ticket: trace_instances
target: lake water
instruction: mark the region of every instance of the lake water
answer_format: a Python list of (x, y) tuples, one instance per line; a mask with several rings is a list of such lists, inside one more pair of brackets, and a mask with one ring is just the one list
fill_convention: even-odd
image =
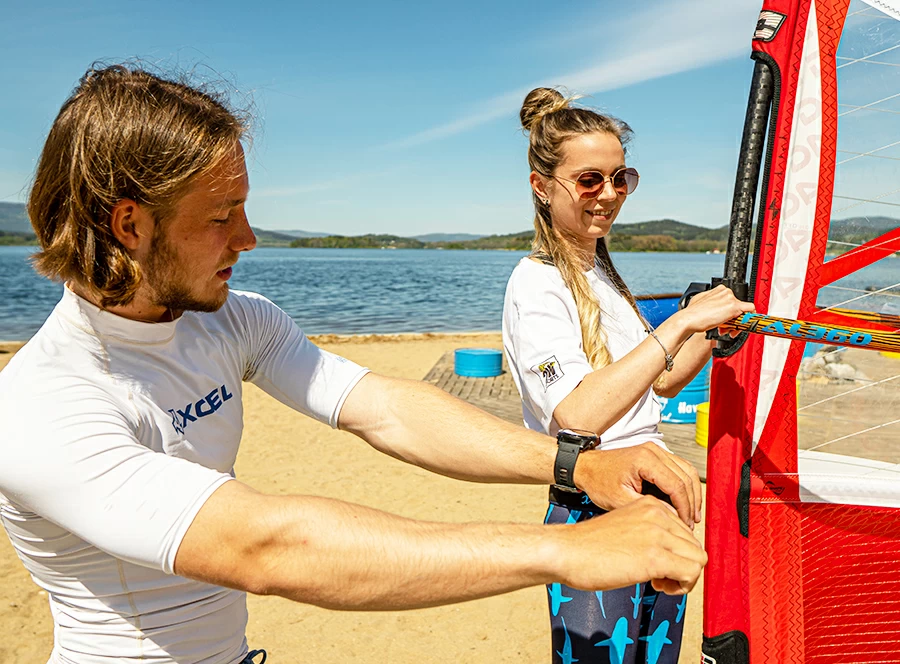
[[(308, 334), (334, 333), (339, 334), (500, 330), (505, 281), (524, 252), (490, 251), (290, 249), (262, 248), (242, 255), (229, 282), (233, 288), (261, 293), (286, 310)], [(34, 247), (0, 247), (0, 340), (26, 340), (40, 327), (60, 297), (62, 286), (35, 275), (27, 260)], [(656, 253), (615, 253), (614, 262), (635, 294), (682, 292), (691, 281), (706, 281), (723, 273), (724, 255)], [(853, 276), (844, 286), (854, 288), (893, 285), (900, 270), (900, 260), (890, 258)], [(835, 295), (848, 300), (854, 293), (838, 291)]]

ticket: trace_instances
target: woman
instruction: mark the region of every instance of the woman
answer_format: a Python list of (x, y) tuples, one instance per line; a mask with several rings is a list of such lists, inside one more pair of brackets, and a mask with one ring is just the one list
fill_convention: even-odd
[[(560, 429), (581, 430), (600, 437), (602, 450), (645, 444), (666, 450), (659, 432), (660, 407), (655, 395), (672, 397), (700, 371), (710, 356), (711, 344), (702, 333), (752, 308), (723, 287), (695, 296), (690, 305), (653, 330), (644, 322), (628, 289), (612, 263), (605, 239), (627, 196), (637, 187), (639, 175), (625, 164), (625, 147), (632, 134), (626, 123), (588, 109), (572, 107), (558, 91), (540, 87), (527, 95), (519, 115), (529, 138), (530, 179), (536, 213), (532, 255), (520, 261), (509, 279), (504, 306), (503, 335), (505, 352), (522, 401), (525, 427), (557, 435)], [(594, 594), (556, 585), (548, 587), (554, 651), (564, 662), (677, 663), (684, 621), (685, 598), (657, 594), (650, 584)], [(603, 513), (586, 496), (553, 488), (546, 523), (573, 523)], [(684, 472), (696, 472), (685, 462), (679, 461)]]

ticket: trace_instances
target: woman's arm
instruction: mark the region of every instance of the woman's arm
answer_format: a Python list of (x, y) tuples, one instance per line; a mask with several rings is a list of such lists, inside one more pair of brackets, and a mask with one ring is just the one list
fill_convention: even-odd
[[(587, 429), (601, 436), (634, 405), (665, 369), (665, 354), (660, 344), (674, 357), (685, 350), (684, 374), (676, 374), (679, 383), (694, 371), (694, 376), (703, 365), (700, 359), (703, 351), (700, 334), (754, 308), (753, 304), (738, 300), (728, 288), (721, 287), (696, 295), (687, 308), (673, 315), (654, 330), (660, 342), (649, 336), (624, 358), (587, 375), (576, 388), (563, 399), (554, 411), (554, 418), (561, 427)], [(694, 334), (699, 338), (695, 343), (687, 344)]]
[(683, 345), (676, 358), (672, 372), (663, 372), (653, 384), (654, 391), (660, 396), (668, 398), (673, 398), (692, 380), (697, 376), (709, 360), (716, 341), (707, 340), (704, 333), (694, 333)]

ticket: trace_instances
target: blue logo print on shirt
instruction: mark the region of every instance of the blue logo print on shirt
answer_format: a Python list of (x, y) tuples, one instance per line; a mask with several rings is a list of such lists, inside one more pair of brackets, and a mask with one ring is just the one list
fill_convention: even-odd
[(228, 392), (227, 388), (224, 384), (217, 388), (213, 389), (210, 393), (195, 402), (189, 403), (181, 409), (169, 409), (168, 411), (172, 416), (172, 425), (177, 433), (184, 434), (189, 422), (193, 422), (200, 418), (213, 414), (227, 401), (232, 398), (233, 394)]

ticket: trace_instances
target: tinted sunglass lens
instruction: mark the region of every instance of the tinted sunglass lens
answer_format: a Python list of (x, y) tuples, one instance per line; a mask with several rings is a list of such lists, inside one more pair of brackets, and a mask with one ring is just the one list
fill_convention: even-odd
[(594, 172), (585, 172), (580, 175), (576, 182), (578, 193), (583, 196), (593, 194), (600, 190), (604, 183), (604, 179), (601, 174)]
[(632, 168), (619, 170), (613, 177), (613, 184), (615, 189), (621, 193), (630, 194), (636, 189), (639, 181), (639, 176), (636, 170)]

